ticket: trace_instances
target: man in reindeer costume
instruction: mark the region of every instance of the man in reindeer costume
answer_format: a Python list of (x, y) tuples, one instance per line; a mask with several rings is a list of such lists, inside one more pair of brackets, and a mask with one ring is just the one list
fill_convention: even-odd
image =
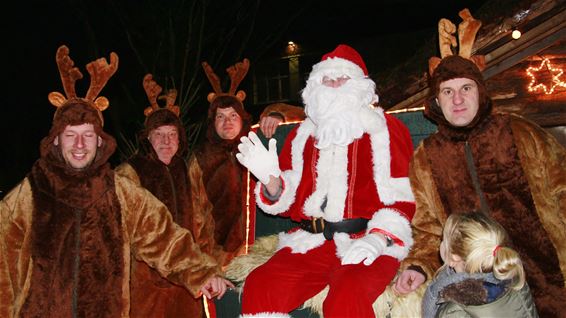
[(77, 97), (74, 85), (83, 76), (69, 56), (68, 47), (62, 46), (57, 50), (56, 58), (66, 95), (56, 92), (49, 94), (49, 101), (57, 107), (49, 135), (42, 140), (40, 147), (41, 155), (26, 178), (0, 201), (0, 317), (130, 317), (130, 265), (134, 257), (145, 262), (169, 280), (188, 289), (193, 296), (222, 296), (231, 283), (217, 276), (221, 272), (218, 264), (209, 256), (202, 253), (193, 239), (191, 233), (174, 223), (166, 206), (148, 191), (114, 172), (107, 161), (116, 148), (115, 139), (103, 131), (103, 119), (101, 111), (109, 106), (108, 100), (98, 94), (117, 69), (118, 57), (112, 52), (109, 65), (104, 57), (88, 64), (87, 69), (91, 77), (91, 84), (85, 98)]
[[(248, 134), (252, 128), (252, 117), (244, 108), (245, 91), (236, 89), (249, 71), (250, 63), (247, 58), (227, 68), (230, 79), (230, 90), (223, 92), (220, 79), (207, 62), (201, 63), (214, 91), (208, 94), (207, 99), (210, 102), (206, 130), (206, 139), (194, 150), (189, 162), (189, 171), (194, 211), (201, 210), (213, 217), (212, 224), (216, 246), (213, 251), (215, 257), (221, 265), (226, 265), (235, 257), (245, 252), (248, 245), (252, 244), (255, 238), (253, 231), (248, 231), (253, 225), (255, 217), (255, 205), (248, 200), (248, 184), (254, 180), (248, 180), (249, 174), (246, 168), (239, 164), (235, 157), (240, 138)], [(259, 128), (265, 136), (272, 136), (281, 122), (289, 120), (292, 114), (300, 113), (292, 105), (278, 104), (266, 108), (260, 119)]]
[[(145, 118), (144, 129), (140, 131), (138, 138), (140, 149), (130, 158), (115, 169), (117, 173), (127, 177), (148, 190), (166, 205), (174, 222), (185, 228), (190, 230), (201, 251), (213, 256), (215, 247), (214, 234), (214, 220), (209, 212), (191, 206), (196, 201), (192, 198), (187, 164), (184, 158), (188, 145), (184, 127), (179, 117), (180, 109), (175, 103), (177, 92), (172, 89), (161, 95), (162, 87), (156, 83), (151, 74), (147, 74), (143, 80), (143, 86), (151, 105), (144, 109)], [(133, 261), (131, 284), (131, 317), (178, 317), (196, 318), (205, 316), (202, 299), (194, 297), (183, 287), (168, 281), (142, 260)], [(161, 108), (158, 102), (161, 98), (165, 100), (165, 106)]]
[(377, 102), (374, 82), (369, 78), (365, 64), (357, 51), (346, 45), (339, 45), (335, 50), (323, 56), (321, 61), (314, 66), (302, 95), (305, 102), (306, 120), (290, 133), (278, 159), (274, 138), (269, 141), (269, 150), (263, 146), (255, 133), (251, 132), (248, 137), (242, 137), (237, 158), (260, 182), (255, 190), (258, 205), (267, 213), (287, 216), (300, 223), (300, 227), (280, 235), (279, 250), (265, 263), (248, 275), (243, 290), (242, 311), (243, 317), (256, 317), (268, 315), (275, 317), (288, 317), (288, 313), (329, 285), (329, 291), (323, 305), (324, 317), (374, 317), (372, 304), (394, 277), (401, 261), (407, 254), (413, 243), (410, 224), (415, 208), (408, 178), (408, 165), (413, 149), (408, 130), (402, 123), (371, 104)]
[[(413, 223), (416, 243), (401, 267), (412, 266), (401, 274), (395, 285), (395, 290), (403, 295), (413, 291), (426, 280), (425, 272), (430, 278), (440, 265), (438, 254), (444, 223), (450, 214), (475, 210), (490, 215), (506, 229), (525, 266), (526, 276), (541, 317), (564, 317), (566, 313), (566, 227), (564, 221), (566, 217), (566, 150), (548, 133), (535, 124), (517, 115), (491, 113), (492, 105), (481, 70), (485, 65), (483, 56), (471, 55), (473, 42), (481, 25), (466, 8), (459, 13), (464, 21), (457, 27), (460, 44), (458, 55), (453, 55), (451, 46), (456, 46), (456, 26), (446, 19), (439, 21), (439, 40), (442, 59), (434, 57), (429, 60), (430, 88), (431, 95), (424, 113), (438, 124), (438, 132), (426, 138), (416, 150), (411, 163), (410, 177), (417, 207)], [(421, 272), (412, 270), (421, 267)]]

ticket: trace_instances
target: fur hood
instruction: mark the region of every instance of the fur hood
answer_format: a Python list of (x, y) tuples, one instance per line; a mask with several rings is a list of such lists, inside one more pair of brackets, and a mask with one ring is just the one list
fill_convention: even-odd
[[(61, 168), (68, 174), (73, 175), (85, 173), (96, 170), (101, 166), (105, 164), (116, 149), (116, 142), (114, 138), (103, 131), (101, 118), (98, 110), (88, 104), (87, 102), (80, 99), (76, 99), (71, 101), (59, 108), (55, 114), (49, 134), (40, 142), (40, 152), (41, 158), (50, 161), (50, 163)], [(54, 145), (55, 138), (61, 134), (68, 125), (81, 125), (86, 123), (92, 124), (97, 135), (101, 137), (102, 141), (102, 145), (97, 150), (96, 156), (92, 164), (84, 171), (78, 172), (70, 168), (68, 168), (62, 156), (59, 146)]]

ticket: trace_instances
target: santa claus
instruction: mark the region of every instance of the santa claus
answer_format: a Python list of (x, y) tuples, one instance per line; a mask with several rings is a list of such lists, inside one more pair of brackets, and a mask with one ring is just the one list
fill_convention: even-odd
[(306, 120), (289, 135), (279, 157), (276, 150), (276, 141), (271, 139), (267, 150), (252, 131), (248, 137), (242, 137), (237, 158), (260, 181), (255, 190), (258, 206), (268, 214), (287, 216), (300, 224), (297, 228), (279, 235), (279, 250), (265, 263), (249, 274), (243, 290), (242, 309), (243, 317), (288, 317), (288, 313), (329, 285), (329, 291), (323, 305), (324, 317), (374, 317), (372, 304), (394, 277), (401, 261), (405, 258), (413, 242), (410, 224), (415, 208), (414, 201), (408, 178), (408, 167), (413, 148), (408, 130), (401, 122), (373, 105), (379, 100), (375, 92), (375, 84), (369, 77), (364, 61), (357, 51), (346, 45), (339, 45), (335, 50), (323, 56), (321, 61), (314, 66), (302, 95), (307, 116)]

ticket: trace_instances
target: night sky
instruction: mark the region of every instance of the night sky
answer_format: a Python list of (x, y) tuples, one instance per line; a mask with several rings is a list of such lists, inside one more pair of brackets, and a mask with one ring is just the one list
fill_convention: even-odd
[[(109, 57), (110, 51), (116, 51), (120, 58), (120, 68), (100, 94), (110, 99), (110, 108), (104, 112), (106, 120), (105, 129), (118, 139), (120, 135), (133, 136), (143, 120), (143, 106), (134, 105), (147, 102), (140, 82), (146, 72), (167, 73), (168, 68), (176, 70), (182, 68), (162, 52), (157, 61), (149, 59), (142, 60), (139, 56), (157, 56), (158, 42), (137, 46), (137, 52), (132, 49), (129, 41), (136, 37), (150, 41), (152, 30), (166, 27), (162, 17), (171, 5), (180, 11), (190, 8), (191, 1), (151, 1), (139, 0), (117, 1), (104, 0), (80, 1), (76, 0), (46, 1), (33, 0), (10, 2), (14, 9), (4, 10), (2, 24), (3, 53), (2, 92), (4, 97), (0, 110), (0, 131), (5, 142), (0, 153), (0, 198), (23, 178), (39, 156), (39, 141), (47, 134), (55, 108), (47, 101), (48, 92), (63, 91), (55, 62), (55, 52), (61, 44), (69, 45), (71, 57), (84, 75), (83, 81), (89, 82), (85, 64), (97, 57)], [(340, 43), (354, 44), (399, 36), (398, 42), (384, 41), (383, 54), (388, 57), (377, 68), (386, 68), (401, 62), (415, 52), (415, 46), (430, 38), (418, 39), (423, 34), (435, 34), (438, 20), (443, 16), (458, 22), (457, 11), (467, 7), (474, 13), (486, 0), (449, 0), (423, 1), (419, 0), (317, 1), (308, 0), (262, 1), (241, 0), (237, 1), (212, 1), (206, 12), (206, 34), (212, 35), (200, 48), (200, 59), (214, 61), (220, 70), (246, 56), (253, 62), (277, 56), (290, 39), (310, 50), (328, 52)], [(210, 89), (207, 82), (201, 88), (194, 100), (206, 110), (206, 95)], [(188, 26), (186, 21), (170, 21), (169, 27), (181, 37)], [(127, 35), (123, 31), (125, 25), (137, 25), (140, 32)], [(223, 43), (228, 43), (220, 55), (218, 47)], [(114, 165), (120, 161), (116, 154), (111, 160)], [(76, 88), (80, 96), (85, 93), (80, 86)], [(231, 25), (240, 18), (238, 27)], [(176, 47), (183, 49), (183, 44), (175, 43)], [(192, 72), (203, 72), (195, 68)]]

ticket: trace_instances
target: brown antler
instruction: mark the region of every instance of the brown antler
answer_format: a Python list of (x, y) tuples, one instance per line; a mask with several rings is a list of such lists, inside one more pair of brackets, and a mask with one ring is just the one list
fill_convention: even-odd
[(249, 60), (245, 58), (242, 62), (237, 63), (226, 70), (229, 75), (231, 80), (230, 90), (227, 92), (231, 95), (235, 95), (238, 86), (246, 75), (249, 69)]
[(444, 18), (439, 21), (438, 26), (439, 40), (440, 54), (441, 58), (453, 55), (452, 48), (457, 46), (456, 37), (453, 35), (456, 31), (456, 26), (452, 22)]
[(166, 95), (159, 96), (162, 91), (162, 87), (152, 78), (152, 74), (147, 73), (144, 77), (143, 82), (143, 86), (148, 98), (151, 105), (144, 110), (144, 115), (147, 117), (156, 110), (160, 109), (159, 105), (157, 101), (162, 99), (166, 99), (166, 108), (178, 116), (179, 116), (180, 112), (179, 106), (174, 105), (177, 95), (177, 91), (174, 89), (169, 89)]
[(175, 89), (172, 89), (168, 90), (166, 95), (160, 97), (166, 100), (166, 107), (169, 107), (174, 106), (175, 100), (176, 100), (177, 92)]
[(474, 19), (468, 9), (464, 9), (459, 12), (459, 16), (464, 20), (459, 24), (458, 30), (459, 46), (459, 56), (466, 58), (470, 58), (472, 54), (472, 50), (476, 35), (481, 26), (481, 21)]
[(143, 111), (146, 113), (146, 116), (153, 111), (159, 108), (157, 101), (158, 96), (162, 93), (162, 87), (157, 84), (153, 79), (151, 74), (145, 74), (143, 81), (143, 86), (147, 96), (150, 103), (150, 106)]
[[(476, 35), (481, 25), (481, 21), (474, 19), (468, 9), (464, 9), (459, 12), (459, 16), (464, 20), (458, 25), (459, 56), (473, 61), (481, 71), (485, 68), (485, 56), (481, 55), (477, 55), (471, 56), (472, 50)], [(429, 74), (432, 75), (437, 66), (438, 66), (443, 58), (453, 55), (452, 48), (457, 46), (456, 39), (453, 35), (456, 31), (456, 26), (448, 20), (443, 18), (439, 21), (438, 28), (439, 36), (440, 54), (441, 58), (435, 57), (431, 57), (429, 60)]]
[(94, 100), (108, 81), (116, 71), (118, 66), (118, 56), (113, 51), (110, 55), (110, 65), (105, 58), (100, 58), (86, 65), (87, 70), (90, 74), (91, 80), (90, 86), (85, 97), (88, 100), (94, 101)]
[(166, 108), (177, 115), (178, 117), (180, 114), (180, 107), (174, 104), (176, 100), (177, 95), (177, 91), (175, 89), (171, 89), (169, 90), (168, 90), (166, 95), (160, 96), (160, 99), (165, 99), (166, 103)]
[(74, 63), (69, 54), (69, 49), (66, 45), (61, 45), (58, 49), (56, 53), (56, 61), (65, 93), (68, 99), (77, 97), (75, 87), (75, 82), (83, 77), (82, 73), (80, 71), (77, 67), (74, 67)]
[(205, 61), (206, 62), (202, 62), (202, 66), (208, 79), (211, 84), (213, 89), (216, 94), (221, 94), (222, 92), (220, 81), (219, 77), (215, 74), (211, 66)]
[(241, 90), (236, 93), (236, 89), (246, 75), (249, 69), (249, 59), (245, 59), (241, 62), (237, 63), (226, 70), (230, 77), (231, 81), (231, 85), (229, 91), (225, 93), (222, 91), (219, 78), (214, 72), (210, 66), (207, 62), (202, 62), (203, 68), (213, 88), (214, 92), (208, 93), (207, 100), (212, 103), (212, 101), (216, 99), (217, 96), (224, 95), (231, 95), (237, 98), (238, 100), (243, 101), (246, 96), (245, 92)]

